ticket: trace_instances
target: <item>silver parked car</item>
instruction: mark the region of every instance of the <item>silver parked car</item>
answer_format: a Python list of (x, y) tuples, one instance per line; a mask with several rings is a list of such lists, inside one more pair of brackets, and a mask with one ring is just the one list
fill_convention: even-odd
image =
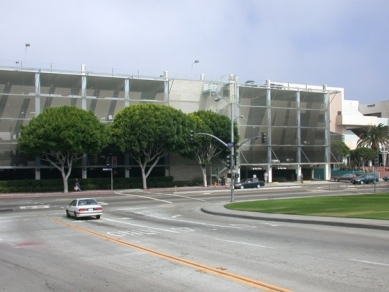
[(347, 173), (349, 174), (344, 174), (340, 176), (335, 176), (330, 179), (333, 181), (339, 182), (342, 181), (347, 181), (349, 182), (354, 179), (358, 177), (358, 175), (353, 173)]
[(76, 219), (83, 217), (96, 217), (96, 219), (100, 219), (100, 217), (103, 213), (103, 211), (102, 206), (98, 204), (98, 203), (95, 199), (91, 198), (80, 198), (78, 199), (74, 199), (66, 208), (66, 216), (69, 217), (73, 217)]

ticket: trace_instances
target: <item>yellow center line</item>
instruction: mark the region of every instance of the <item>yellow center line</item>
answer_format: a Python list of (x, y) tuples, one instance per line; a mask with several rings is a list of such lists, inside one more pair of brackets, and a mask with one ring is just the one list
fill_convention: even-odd
[(154, 250), (138, 245), (116, 238), (99, 233), (92, 230), (88, 229), (75, 225), (65, 222), (57, 218), (52, 218), (52, 220), (59, 224), (61, 224), (71, 228), (91, 234), (109, 241), (117, 243), (158, 256), (169, 260), (177, 263), (184, 264), (191, 267), (195, 268), (198, 270), (210, 273), (253, 287), (261, 289), (265, 291), (274, 292), (292, 292), (292, 290), (287, 289), (279, 287), (263, 282), (250, 278), (229, 272), (225, 269), (220, 267), (216, 268), (211, 267), (188, 260), (174, 256)]

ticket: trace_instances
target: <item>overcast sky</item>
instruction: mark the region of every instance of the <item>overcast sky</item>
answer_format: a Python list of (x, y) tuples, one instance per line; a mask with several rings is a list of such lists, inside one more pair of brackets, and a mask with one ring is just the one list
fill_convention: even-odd
[(88, 70), (159, 76), (165, 71), (184, 76), (198, 76), (203, 73), (216, 79), (234, 72), (242, 83), (250, 79), (264, 85), (266, 78), (274, 81), (340, 87), (345, 88), (345, 99), (359, 101), (363, 104), (389, 99), (387, 87), (389, 80), (389, 0), (177, 0), (105, 0), (68, 0), (64, 1), (44, 0), (20, 0), (6, 1), (2, 0), (0, 21), (1, 27), (0, 65), (15, 65), (16, 60), (27, 66), (79, 70), (82, 64), (86, 64)]

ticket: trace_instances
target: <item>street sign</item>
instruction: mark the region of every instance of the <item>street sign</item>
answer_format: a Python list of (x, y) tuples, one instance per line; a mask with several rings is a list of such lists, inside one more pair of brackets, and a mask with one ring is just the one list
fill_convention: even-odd
[(229, 147), (234, 147), (234, 142), (228, 142), (227, 145)]
[(111, 168), (103, 168), (103, 171), (111, 171), (113, 169)]

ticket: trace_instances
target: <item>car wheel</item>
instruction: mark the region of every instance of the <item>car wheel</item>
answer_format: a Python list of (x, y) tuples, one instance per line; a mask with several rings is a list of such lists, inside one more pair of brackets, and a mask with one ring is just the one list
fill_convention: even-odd
[(260, 184), (257, 184), (257, 188), (260, 188), (261, 187)]
[(66, 214), (67, 218), (70, 218), (71, 217), (68, 211), (69, 210), (66, 210)]
[(244, 189), (244, 186), (242, 185), (241, 184), (240, 189)]
[(74, 212), (74, 217), (76, 221), (78, 218), (76, 212)]
[(340, 179), (337, 179), (337, 182), (340, 182)]
[(100, 215), (98, 215), (97, 214), (96, 219), (100, 219)]

